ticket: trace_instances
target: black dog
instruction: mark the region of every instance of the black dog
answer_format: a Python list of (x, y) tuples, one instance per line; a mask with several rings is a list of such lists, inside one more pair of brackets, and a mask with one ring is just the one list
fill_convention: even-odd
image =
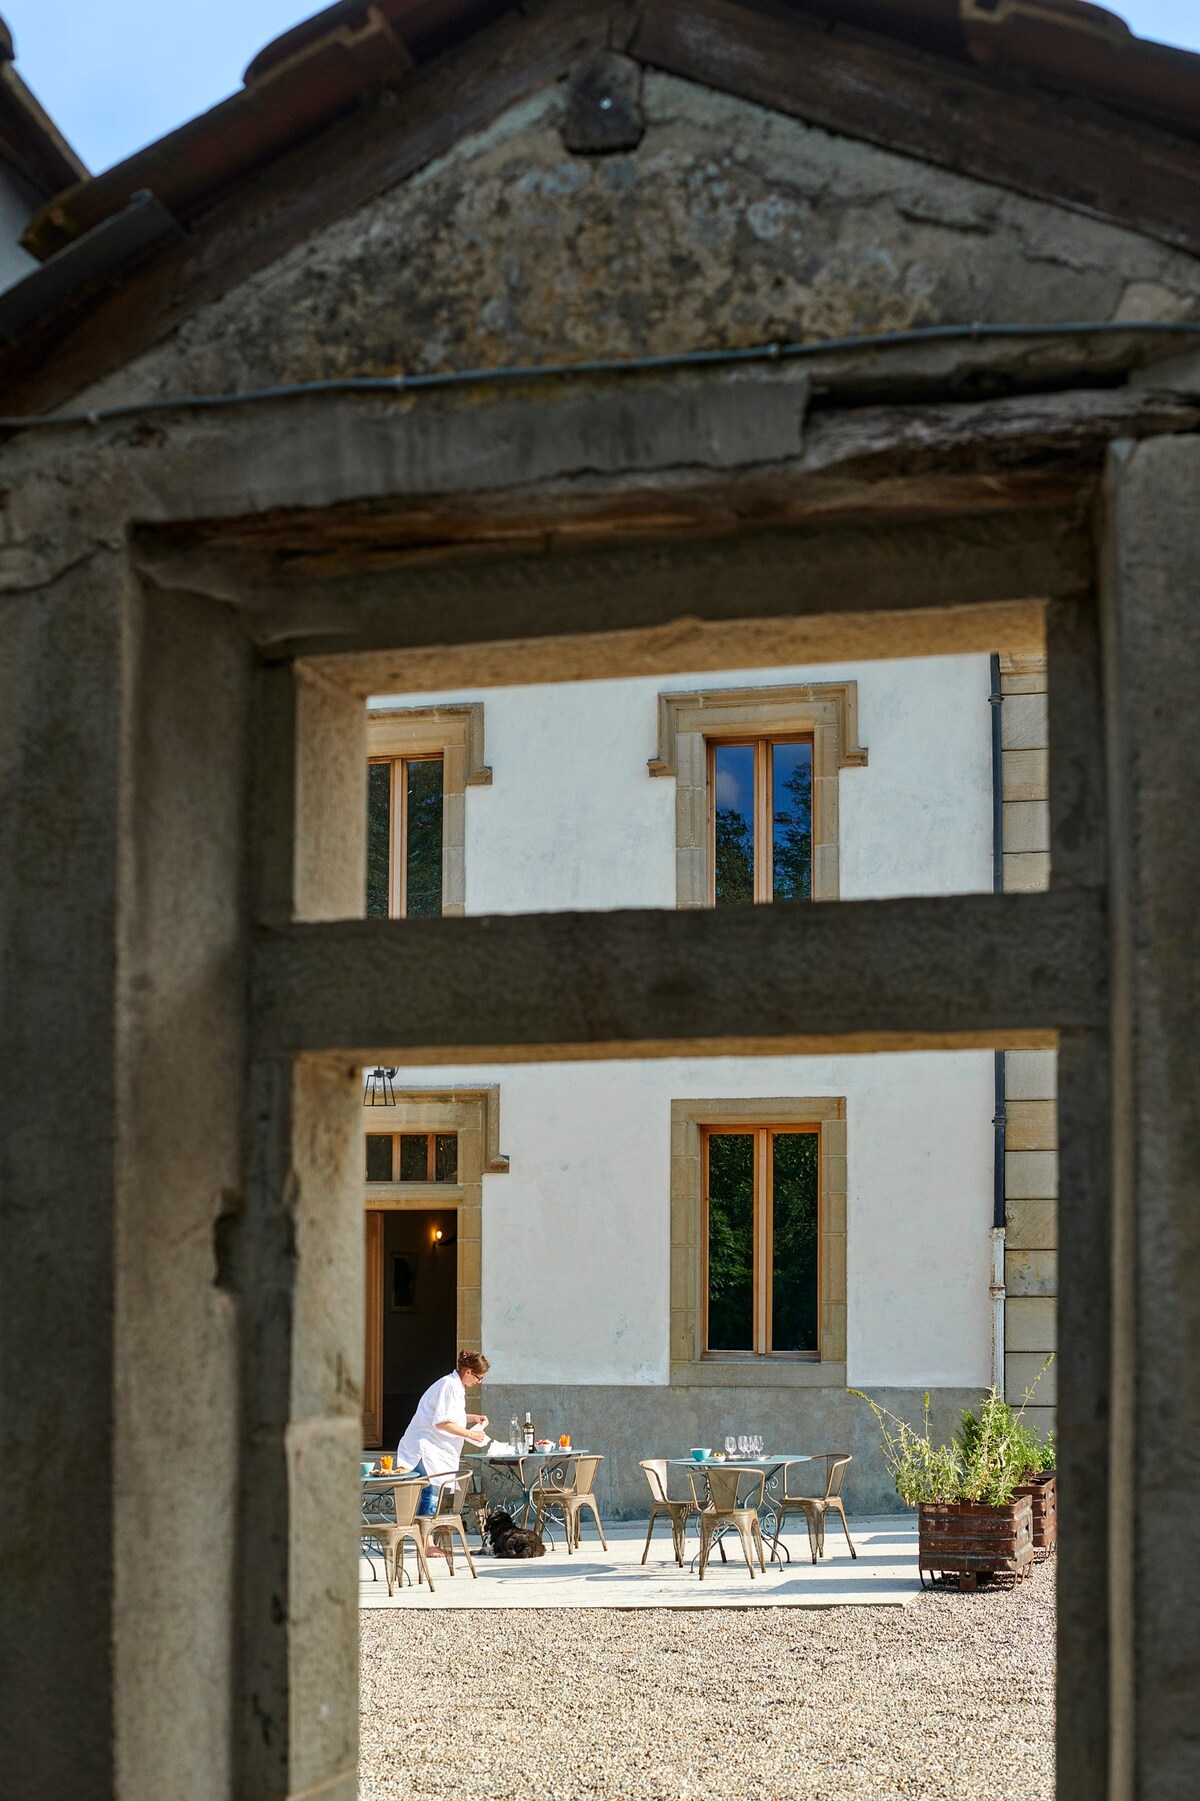
[(496, 1510), (489, 1515), (486, 1524), (486, 1533), (490, 1540), (493, 1554), (498, 1557), (518, 1559), (539, 1557), (545, 1554), (545, 1546), (540, 1535), (535, 1532), (518, 1527), (510, 1514), (503, 1510)]

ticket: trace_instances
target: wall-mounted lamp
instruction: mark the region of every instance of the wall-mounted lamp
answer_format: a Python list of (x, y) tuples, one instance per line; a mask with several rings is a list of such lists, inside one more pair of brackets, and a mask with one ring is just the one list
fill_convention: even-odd
[(364, 1092), (363, 1106), (395, 1105), (394, 1079), (399, 1067), (386, 1068), (376, 1067), (369, 1071)]
[(457, 1235), (456, 1231), (448, 1235), (442, 1227), (434, 1227), (432, 1235), (433, 1248), (447, 1248), (457, 1243)]

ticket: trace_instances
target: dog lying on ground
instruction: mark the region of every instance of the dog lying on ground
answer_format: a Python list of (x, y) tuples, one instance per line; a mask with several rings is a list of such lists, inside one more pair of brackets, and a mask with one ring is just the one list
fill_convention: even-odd
[(518, 1527), (510, 1514), (503, 1510), (496, 1510), (489, 1515), (485, 1529), (493, 1553), (496, 1557), (518, 1559), (539, 1557), (545, 1554), (545, 1546), (540, 1535), (533, 1531)]

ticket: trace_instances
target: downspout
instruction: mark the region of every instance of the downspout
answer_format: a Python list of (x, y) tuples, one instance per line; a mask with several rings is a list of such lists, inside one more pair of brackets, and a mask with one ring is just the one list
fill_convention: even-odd
[[(992, 1385), (1002, 1396), (1004, 1392), (1005, 1326), (1005, 1234), (1006, 1220), (1005, 1167), (1006, 1112), (1005, 1053), (994, 1052), (993, 1179), (993, 1217), (991, 1233), (992, 1267), (991, 1271)], [(999, 655), (990, 656), (991, 682), (989, 700), (991, 714), (993, 891), (999, 893), (1004, 887), (1002, 757), (1002, 692)]]

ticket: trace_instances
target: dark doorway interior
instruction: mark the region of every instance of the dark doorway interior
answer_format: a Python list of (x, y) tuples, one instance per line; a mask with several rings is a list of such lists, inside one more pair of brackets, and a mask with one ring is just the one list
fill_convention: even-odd
[(453, 1370), (456, 1354), (457, 1262), (456, 1211), (452, 1209), (390, 1211), (385, 1215), (383, 1267), (383, 1448), (393, 1449), (407, 1425), (421, 1393), (434, 1379)]

